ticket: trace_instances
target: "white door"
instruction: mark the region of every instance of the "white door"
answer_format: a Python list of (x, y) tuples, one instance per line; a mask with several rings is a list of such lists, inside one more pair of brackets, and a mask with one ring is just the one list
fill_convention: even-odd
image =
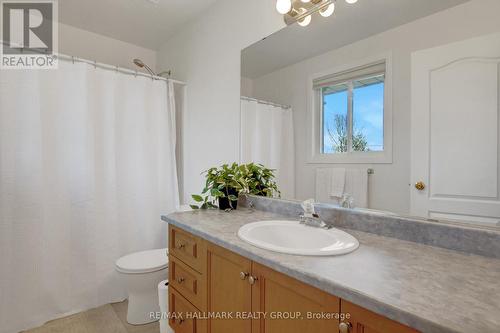
[[(417, 52), (412, 55), (412, 139), (411, 204), (412, 214), (423, 217), (458, 220), (500, 225), (499, 168), (499, 155), (500, 65), (500, 34), (495, 34)], [(415, 185), (419, 182), (426, 187), (420, 186), (420, 191)]]

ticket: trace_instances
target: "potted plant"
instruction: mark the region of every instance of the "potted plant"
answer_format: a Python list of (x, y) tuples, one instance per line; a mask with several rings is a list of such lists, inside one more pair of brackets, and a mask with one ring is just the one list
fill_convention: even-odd
[(204, 172), (206, 179), (205, 187), (200, 195), (192, 195), (193, 200), (199, 204), (190, 206), (194, 209), (201, 209), (218, 208), (222, 210), (227, 210), (236, 209), (237, 205), (238, 197), (240, 193), (271, 197), (280, 195), (275, 179), (274, 170), (267, 168), (263, 165), (254, 163), (238, 165), (236, 162), (230, 165), (226, 164), (219, 167), (214, 167)]

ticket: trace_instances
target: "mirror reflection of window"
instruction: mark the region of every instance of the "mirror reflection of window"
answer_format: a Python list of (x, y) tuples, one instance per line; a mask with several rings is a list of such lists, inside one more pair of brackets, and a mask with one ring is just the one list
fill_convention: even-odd
[(379, 76), (362, 79), (353, 82), (354, 89), (353, 93), (353, 151), (384, 151), (384, 97), (385, 75), (379, 75)]
[(332, 153), (343, 153), (348, 151), (348, 133), (347, 129), (349, 128), (348, 119), (348, 105), (349, 87), (345, 84), (339, 84), (339, 85), (328, 87), (322, 89), (323, 111), (323, 153), (327, 154)]
[(384, 151), (384, 102), (385, 80), (385, 64), (376, 64), (319, 79), (314, 82), (315, 88), (320, 89), (320, 94), (322, 111), (321, 138), (322, 146), (321, 153), (326, 154), (332, 154), (356, 152), (379, 152)]

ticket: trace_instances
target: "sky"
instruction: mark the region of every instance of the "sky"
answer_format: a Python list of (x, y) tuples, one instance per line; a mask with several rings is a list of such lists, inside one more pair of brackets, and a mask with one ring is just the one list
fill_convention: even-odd
[[(372, 85), (355, 88), (354, 93), (353, 113), (355, 132), (362, 132), (365, 136), (368, 142), (368, 148), (372, 151), (379, 151), (383, 150), (383, 127), (384, 83), (371, 84)], [(343, 91), (336, 93), (324, 96), (324, 134), (324, 153), (334, 153), (333, 144), (328, 136), (327, 125), (334, 129), (334, 123), (335, 115), (339, 114), (347, 117), (347, 100), (348, 96), (347, 91)]]

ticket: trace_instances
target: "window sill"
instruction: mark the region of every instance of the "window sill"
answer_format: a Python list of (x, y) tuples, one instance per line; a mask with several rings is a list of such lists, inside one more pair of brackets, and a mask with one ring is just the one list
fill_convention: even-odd
[(350, 153), (330, 154), (321, 154), (317, 153), (309, 157), (308, 163), (311, 164), (392, 164), (392, 153), (385, 151), (383, 152), (354, 152)]

